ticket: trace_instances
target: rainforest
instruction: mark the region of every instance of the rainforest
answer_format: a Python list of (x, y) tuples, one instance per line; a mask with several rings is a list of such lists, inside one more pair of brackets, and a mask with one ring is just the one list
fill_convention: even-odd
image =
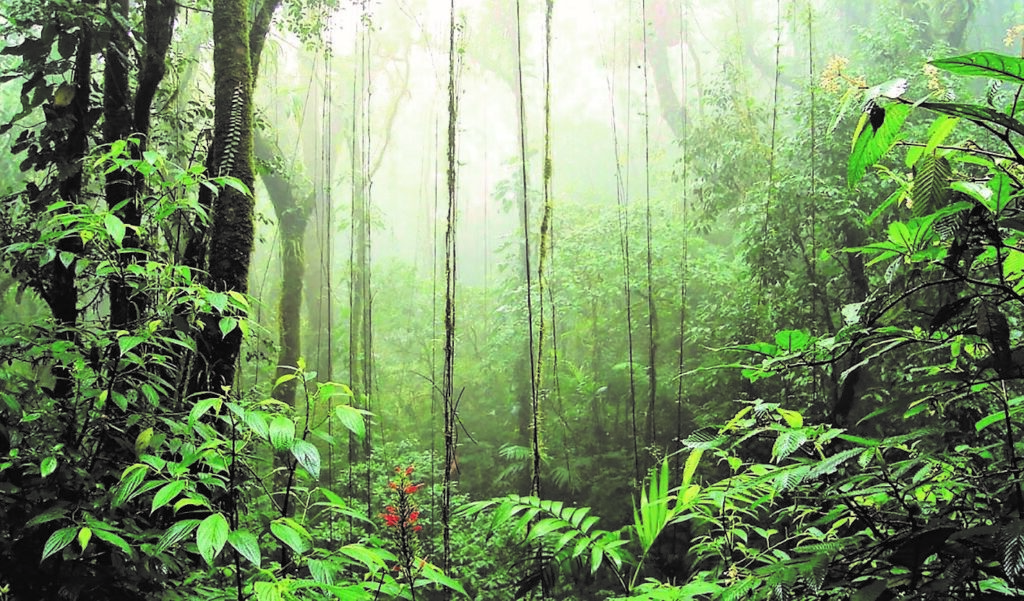
[(699, 600), (1010, 600), (1024, 595), (1024, 1), (1002, 0), (0, 0), (0, 601), (199, 600)]

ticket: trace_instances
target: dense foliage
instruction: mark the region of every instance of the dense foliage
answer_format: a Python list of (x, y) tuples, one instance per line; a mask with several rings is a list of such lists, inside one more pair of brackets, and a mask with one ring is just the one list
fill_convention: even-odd
[[(488, 1), (450, 18), (451, 104), (422, 129), (432, 140), (422, 160), (436, 190), (410, 185), (411, 159), (385, 160), (417, 130), (399, 108), (415, 91), (415, 62), (441, 52), (415, 14), (433, 14), (428, 6), (219, 0), (186, 7), (162, 0), (105, 3), (1, 2), (0, 135), (9, 151), (0, 168), (0, 599), (622, 599), (1013, 599), (1024, 594), (1024, 499), (1020, 435), (1024, 398), (1024, 156), (1020, 151), (1024, 57), (966, 49), (971, 29), (1015, 16), (979, 2), (851, 2), (828, 12), (816, 2), (779, 2), (770, 41), (738, 2), (716, 16), (739, 29), (709, 59), (689, 42), (690, 4), (660, 0), (630, 4), (609, 43), (631, 59), (587, 57), (607, 71), (612, 122), (579, 113), (532, 140), (522, 44), (532, 40), (518, 3)], [(518, 140), (494, 182), (483, 168), (487, 207), (461, 248), (484, 258), (442, 291), (440, 182), (440, 128), (480, 143), (454, 121), (473, 96), (455, 102), (457, 74), (516, 100)], [(430, 222), (412, 260), (380, 253), (376, 235), (390, 215), (374, 200), (390, 174), (399, 212), (423, 211)], [(860, 20), (844, 57), (819, 57), (825, 18)], [(351, 17), (354, 49), (337, 57), (330, 16)], [(324, 70), (289, 89), (292, 66), (322, 59)], [(482, 23), (503, 33), (476, 47), (462, 35)], [(382, 35), (391, 9), (407, 16), (408, 30)], [(640, 65), (644, 90), (615, 87)], [(334, 77), (352, 86), (341, 105), (331, 98)], [(457, 389), (439, 375), (443, 357), (453, 363)], [(549, 163), (549, 138), (571, 147)], [(672, 48), (679, 49), (680, 79), (667, 68)], [(538, 77), (545, 92), (573, 95)], [(506, 228), (495, 248), (487, 227)], [(335, 106), (352, 121), (339, 129)], [(316, 133), (303, 119), (320, 112)]]

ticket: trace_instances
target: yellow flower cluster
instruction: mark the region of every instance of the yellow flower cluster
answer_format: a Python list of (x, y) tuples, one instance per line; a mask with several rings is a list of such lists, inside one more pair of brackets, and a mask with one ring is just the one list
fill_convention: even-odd
[(923, 67), (923, 71), (927, 81), (927, 88), (931, 91), (939, 93), (943, 92), (945, 88), (939, 77), (939, 69), (930, 63), (925, 63)]
[(1008, 47), (1014, 45), (1024, 34), (1024, 24), (1020, 25), (1016, 25), (1008, 30), (1004, 39), (1004, 44)]
[(829, 59), (821, 75), (820, 84), (823, 90), (830, 93), (838, 93), (842, 91), (844, 86), (861, 88), (866, 87), (866, 82), (863, 77), (853, 77), (843, 73), (849, 65), (849, 59), (836, 55), (832, 55)]

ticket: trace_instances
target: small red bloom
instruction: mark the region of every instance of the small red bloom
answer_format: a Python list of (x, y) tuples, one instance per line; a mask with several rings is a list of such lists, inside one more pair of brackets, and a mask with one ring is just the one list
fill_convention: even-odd
[(419, 515), (419, 511), (412, 511), (409, 516), (408, 521), (409, 524), (413, 524), (417, 520)]
[(407, 494), (412, 494), (416, 492), (420, 489), (420, 485), (414, 484), (410, 484), (405, 487), (404, 492)]
[(413, 531), (419, 532), (418, 531), (422, 530), (422, 526), (420, 525), (416, 525), (413, 527)]
[(411, 465), (406, 468), (405, 473), (406, 476), (411, 476), (414, 470), (414, 466)]
[(397, 489), (398, 485), (397, 483), (393, 481), (389, 481), (389, 488), (393, 489)]

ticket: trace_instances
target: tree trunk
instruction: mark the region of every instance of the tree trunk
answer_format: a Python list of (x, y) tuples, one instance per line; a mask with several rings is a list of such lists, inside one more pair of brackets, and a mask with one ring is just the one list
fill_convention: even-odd
[[(213, 19), (215, 101), (215, 123), (210, 164), (214, 167), (213, 174), (235, 176), (252, 191), (254, 185), (252, 95), (253, 86), (249, 42), (248, 3), (243, 0), (213, 0)], [(254, 240), (254, 200), (251, 194), (246, 194), (226, 185), (213, 198), (208, 249), (208, 287), (217, 292), (246, 292)], [(233, 383), (242, 338), (241, 330), (237, 327), (223, 335), (219, 327), (220, 315), (215, 313), (207, 317), (197, 340), (197, 356), (192, 369), (189, 392), (219, 392)]]

